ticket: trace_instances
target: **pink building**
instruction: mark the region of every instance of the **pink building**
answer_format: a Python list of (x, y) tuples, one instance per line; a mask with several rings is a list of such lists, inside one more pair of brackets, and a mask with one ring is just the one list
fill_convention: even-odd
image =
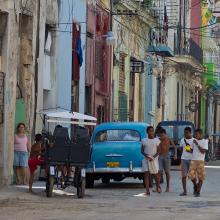
[(94, 6), (93, 4), (88, 4), (87, 13), (87, 38), (86, 73), (86, 103), (85, 108), (86, 112), (91, 114), (97, 117), (99, 123), (109, 121), (111, 120), (111, 78), (112, 50), (111, 46), (107, 45), (106, 41), (106, 37), (107, 33), (110, 29), (110, 25), (111, 19), (110, 13), (99, 5)]

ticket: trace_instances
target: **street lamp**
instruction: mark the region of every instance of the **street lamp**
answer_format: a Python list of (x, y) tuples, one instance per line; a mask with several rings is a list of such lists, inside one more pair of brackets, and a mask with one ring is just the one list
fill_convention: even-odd
[(115, 45), (116, 41), (116, 38), (114, 36), (112, 31), (108, 31), (107, 35), (106, 36), (106, 41), (107, 45)]

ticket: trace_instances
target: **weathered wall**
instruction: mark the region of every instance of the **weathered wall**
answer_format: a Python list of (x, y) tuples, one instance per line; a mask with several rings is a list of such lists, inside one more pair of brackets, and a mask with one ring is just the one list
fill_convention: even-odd
[(90, 47), (89, 51), (92, 55), (91, 57), (87, 56), (86, 65), (89, 64), (91, 68), (87, 67), (86, 70), (87, 80), (90, 78), (92, 81), (92, 114), (97, 117), (99, 122), (104, 121), (109, 121), (111, 117), (110, 115), (111, 111), (111, 72), (112, 68), (111, 57), (112, 55), (111, 50), (111, 46), (108, 46), (106, 42), (106, 37), (107, 33), (110, 29), (110, 16), (109, 12), (102, 8), (102, 5), (90, 4), (88, 5), (87, 12), (87, 31), (93, 36), (87, 39), (87, 46)]
[[(146, 77), (145, 73), (135, 77), (136, 78), (134, 87), (130, 86), (130, 63), (131, 58), (135, 58), (138, 60), (146, 60), (146, 50), (149, 44), (148, 39), (150, 27), (152, 25), (149, 21), (145, 21), (145, 17), (149, 16), (147, 12), (145, 12), (145, 16), (144, 18), (136, 16), (117, 16), (117, 19), (113, 19), (113, 27), (114, 35), (116, 38), (116, 44), (114, 48), (114, 53), (116, 64), (114, 67), (113, 72), (114, 85), (113, 92), (114, 99), (113, 112), (113, 116), (114, 120), (118, 120), (119, 106), (119, 99), (118, 95), (119, 89), (119, 67), (118, 69), (119, 61), (119, 57), (120, 53), (125, 54), (126, 56), (125, 69), (125, 91), (124, 91), (128, 98), (128, 105), (127, 110), (129, 114), (130, 120), (135, 119), (135, 121), (146, 121), (146, 85)], [(135, 3), (131, 2), (125, 3), (119, 3), (114, 8), (115, 12), (118, 9), (122, 11), (135, 6)], [(129, 111), (129, 100), (134, 102), (134, 112)], [(133, 99), (133, 93), (134, 89), (136, 94)]]
[[(59, 107), (57, 96), (58, 92), (58, 80), (64, 81), (64, 79), (59, 79), (57, 76), (58, 48), (57, 50), (58, 36), (56, 30), (58, 26), (58, 5), (56, 0), (51, 0), (47, 1), (40, 1), (40, 6), (39, 37), (39, 48), (38, 71), (38, 91), (37, 106), (36, 113), (43, 109)], [(48, 25), (48, 30), (51, 34), (51, 44), (50, 51), (46, 53), (45, 51), (46, 33), (46, 25)], [(39, 114), (37, 114), (36, 127), (36, 132), (41, 132), (42, 128), (42, 120)], [(49, 78), (48, 83), (51, 85), (49, 89), (45, 89), (45, 74), (49, 74)], [(46, 66), (47, 64), (45, 60), (46, 54), (49, 56), (49, 61), (50, 69), (49, 73)]]
[[(37, 111), (43, 108), (43, 87), (42, 89), (44, 74), (44, 68), (43, 70), (44, 62), (43, 57), (45, 41), (44, 37), (45, 33), (45, 23), (50, 22), (56, 24), (58, 20), (58, 6), (56, 0), (40, 1), (27, 1), (0, 0), (0, 10), (4, 12), (8, 13), (7, 27), (4, 35), (0, 69), (5, 73), (5, 89), (4, 124), (0, 126), (0, 150), (1, 154), (0, 173), (0, 183), (7, 184), (11, 183), (13, 171), (14, 145), (15, 106), (16, 100), (16, 94), (19, 98), (19, 90), (16, 91), (16, 85), (18, 84), (24, 100), (26, 108), (26, 122), (29, 135), (34, 131), (33, 125), (35, 114), (35, 80), (38, 74), (38, 102)], [(52, 59), (51, 63), (53, 74), (53, 78), (55, 83), (56, 62), (56, 54)], [(40, 7), (40, 36), (37, 35), (38, 13), (38, 2), (41, 2)], [(41, 131), (42, 127), (40, 121), (42, 120), (38, 118), (37, 131)], [(40, 56), (36, 58), (37, 44), (39, 43)], [(37, 75), (35, 73), (35, 64), (38, 64)], [(54, 91), (56, 91), (56, 82), (55, 84)], [(49, 101), (53, 100), (51, 96)]]
[[(62, 32), (58, 33), (58, 60), (59, 58), (58, 73), (57, 83), (58, 89), (58, 95), (57, 99), (58, 105), (66, 109), (71, 109), (71, 93), (72, 71), (72, 25), (70, 24), (65, 24), (67, 25), (62, 25), (61, 24), (60, 29), (65, 31), (66, 30), (68, 32)], [(69, 5), (68, 6), (68, 1), (62, 1), (62, 4), (60, 10), (60, 18), (59, 22), (62, 23), (71, 23), (71, 22), (73, 18), (68, 9)], [(73, 1), (70, 1), (71, 4), (70, 7), (73, 7)]]
[[(164, 95), (165, 95), (165, 120), (177, 120), (177, 118), (180, 120), (188, 120), (194, 122), (195, 120), (196, 114), (190, 111), (189, 112), (188, 106), (190, 102), (195, 101), (195, 88), (199, 86), (201, 84), (200, 83), (199, 79), (195, 77), (191, 70), (174, 64), (166, 68), (165, 77), (166, 75)], [(177, 88), (177, 84), (179, 84), (179, 93)], [(177, 102), (177, 96), (179, 101)]]
[(16, 90), (17, 73), (18, 55), (18, 45), (17, 41), (18, 37), (18, 22), (17, 9), (18, 5), (15, 4), (14, 8), (14, 1), (0, 1), (0, 9), (8, 13), (7, 28), (4, 37), (3, 49), (2, 54), (2, 71), (5, 72), (5, 91), (4, 122), (2, 131), (3, 141), (1, 146), (2, 152), (3, 165), (0, 170), (1, 176), (0, 183), (9, 184), (11, 180), (13, 169), (12, 170), (13, 164), (13, 157), (14, 149), (13, 145), (14, 141), (14, 122), (15, 112)]

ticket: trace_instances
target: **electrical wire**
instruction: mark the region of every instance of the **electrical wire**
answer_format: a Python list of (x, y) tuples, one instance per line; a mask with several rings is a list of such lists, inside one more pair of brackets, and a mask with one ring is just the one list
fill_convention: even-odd
[[(203, 25), (205, 26), (191, 27), (183, 27), (173, 26), (169, 26), (169, 29), (174, 29), (178, 28), (182, 30), (192, 30), (203, 29), (214, 26), (220, 23), (212, 23), (214, 24)], [(153, 23), (158, 25), (158, 21), (152, 20), (154, 19), (148, 19), (150, 18), (143, 15), (139, 14), (136, 15), (143, 18), (144, 18), (148, 20)], [(59, 25), (66, 24), (64, 25), (72, 24), (72, 22), (66, 22), (64, 23), (54, 23), (54, 25)], [(107, 9), (104, 5), (100, 4), (98, 4), (104, 8), (102, 9), (104, 9), (109, 12), (112, 13), (112, 12), (108, 7)], [(140, 11), (144, 12), (143, 11), (142, 9), (134, 8), (136, 11)], [(69, 18), (68, 20), (70, 21), (70, 14), (71, 14), (69, 10)], [(130, 5), (128, 4), (129, 7), (133, 7), (133, 5)], [(168, 25), (169, 23), (169, 15), (168, 17)], [(87, 23), (85, 22), (79, 22), (82, 23)], [(196, 3), (193, 7), (197, 5)], [(156, 28), (160, 28), (160, 27), (154, 27)], [(69, 4), (69, 0), (68, 0), (68, 4)], [(72, 12), (73, 14), (73, 10), (72, 8)], [(161, 29), (162, 28), (164, 27), (161, 27)], [(128, 3), (127, 1), (126, 3)]]
[[(218, 24), (219, 23), (212, 23), (214, 24), (203, 25), (205, 26), (191, 27), (182, 27), (179, 29), (185, 30), (189, 29), (190, 30), (205, 29), (203, 28), (211, 27)], [(153, 23), (159, 24), (157, 22), (150, 19), (148, 19), (150, 18), (143, 15), (138, 14), (139, 17), (142, 17), (149, 20)], [(138, 8), (134, 8), (133, 5), (129, 4), (127, 3), (129, 2), (126, 2), (129, 7), (133, 7), (137, 12), (138, 10)], [(177, 26), (169, 26), (169, 29), (178, 28), (180, 27)], [(108, 8), (104, 7), (104, 9), (111, 13), (113, 12)], [(143, 10), (142, 9), (139, 9), (139, 11), (142, 10), (143, 13)], [(169, 16), (168, 19), (169, 21)]]
[[(142, 36), (138, 34), (136, 34), (138, 33), (133, 31), (135, 30), (133, 30), (128, 26), (123, 23), (114, 17), (113, 18), (113, 19), (128, 30), (132, 33), (137, 37), (147, 43), (149, 42)], [(219, 38), (217, 37), (211, 36), (207, 36), (200, 34), (198, 34), (190, 32), (188, 33), (195, 36), (210, 38)], [(56, 31), (66, 33), (72, 33), (72, 31), (58, 30), (53, 30)], [(193, 28), (192, 30), (197, 30)], [(209, 27), (209, 25), (206, 26)], [(144, 49), (146, 48), (141, 48)], [(188, 30), (189, 32), (189, 29)]]

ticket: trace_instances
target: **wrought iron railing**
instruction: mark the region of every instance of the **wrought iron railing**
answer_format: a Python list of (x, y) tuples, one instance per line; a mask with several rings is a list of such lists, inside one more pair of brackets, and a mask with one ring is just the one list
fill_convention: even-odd
[(190, 48), (189, 51), (189, 55), (190, 55), (196, 59), (200, 64), (203, 64), (203, 51), (201, 47), (193, 40), (190, 38), (189, 41)]
[(200, 64), (203, 64), (203, 51), (201, 47), (191, 38), (187, 40), (187, 42), (185, 46), (181, 45), (183, 46), (180, 48), (179, 47), (178, 39), (176, 38), (175, 37), (175, 42), (174, 53), (177, 55), (189, 55), (196, 59)]

